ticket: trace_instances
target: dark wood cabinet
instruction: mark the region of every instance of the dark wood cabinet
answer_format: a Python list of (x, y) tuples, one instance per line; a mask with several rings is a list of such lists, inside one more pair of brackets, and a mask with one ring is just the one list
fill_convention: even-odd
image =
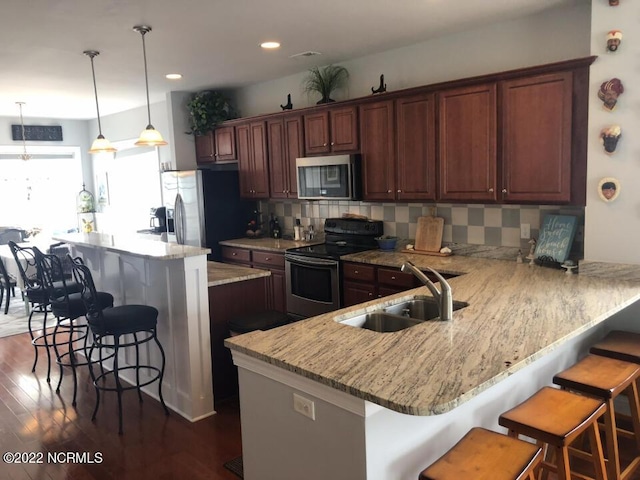
[(324, 110), (304, 115), (304, 135), (305, 155), (315, 155), (331, 153), (348, 153), (358, 151), (359, 146), (358, 137), (358, 119), (356, 105), (346, 107), (334, 107)]
[(500, 82), (500, 95), (502, 110), (502, 184), (501, 188), (502, 200), (508, 202), (569, 202), (571, 198), (572, 134), (572, 109), (573, 77), (572, 72), (562, 72)]
[(343, 269), (343, 302), (345, 307), (354, 305), (400, 292), (420, 286), (420, 282), (411, 274), (405, 273), (396, 268), (376, 266), (367, 264), (358, 263), (344, 262), (342, 267)]
[(297, 182), (295, 162), (296, 158), (304, 156), (304, 144), (302, 115), (289, 115), (267, 121), (270, 183), (270, 198), (297, 198)]
[(225, 127), (218, 127), (213, 132), (215, 152), (214, 155), (216, 162), (228, 162), (237, 161), (235, 133), (235, 127), (231, 126), (227, 126)]
[(245, 249), (236, 247), (222, 246), (222, 258), (225, 263), (230, 263), (252, 267), (271, 271), (271, 276), (265, 278), (266, 298), (267, 309), (283, 313), (287, 312), (286, 301), (285, 262), (283, 253), (260, 250)]
[(359, 107), (361, 143), (361, 154), (363, 177), (363, 199), (370, 201), (387, 201), (396, 199), (395, 184), (396, 165), (395, 158), (394, 110), (393, 101), (389, 100), (380, 102), (367, 103)]
[(243, 198), (269, 198), (269, 183), (267, 159), (267, 146), (266, 123), (262, 122), (253, 122), (236, 126), (238, 162), (240, 182), (240, 193)]
[(195, 139), (196, 159), (198, 164), (225, 163), (237, 162), (236, 148), (235, 129), (234, 125), (219, 127), (205, 135), (196, 135)]
[(496, 83), (491, 83), (443, 91), (438, 94), (439, 110), (439, 200), (483, 201), (492, 202), (497, 201), (497, 157), (496, 153), (497, 131), (497, 110)]
[(396, 170), (396, 200), (436, 200), (436, 130), (435, 97), (433, 93), (405, 97), (397, 99), (395, 104), (396, 118), (397, 165)]

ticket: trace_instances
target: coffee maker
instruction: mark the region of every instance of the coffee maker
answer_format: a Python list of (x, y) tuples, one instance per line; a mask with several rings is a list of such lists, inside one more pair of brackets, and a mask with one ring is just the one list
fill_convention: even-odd
[(173, 232), (173, 218), (167, 218), (167, 211), (166, 207), (162, 206), (163, 207), (151, 208), (150, 211), (150, 228), (156, 233)]

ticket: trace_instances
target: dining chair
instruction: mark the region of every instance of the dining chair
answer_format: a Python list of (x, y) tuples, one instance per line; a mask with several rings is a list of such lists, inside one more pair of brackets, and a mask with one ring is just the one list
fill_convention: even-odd
[(19, 243), (24, 241), (25, 231), (20, 229), (16, 229), (10, 228), (12, 229), (7, 229), (0, 233), (0, 245), (4, 245), (9, 243), (10, 240), (14, 242)]
[(3, 298), (6, 291), (6, 303), (4, 313), (5, 315), (8, 314), (10, 303), (10, 299), (12, 295), (15, 297), (15, 288), (17, 284), (16, 280), (13, 276), (8, 273), (4, 264), (0, 257), (0, 307), (2, 304)]

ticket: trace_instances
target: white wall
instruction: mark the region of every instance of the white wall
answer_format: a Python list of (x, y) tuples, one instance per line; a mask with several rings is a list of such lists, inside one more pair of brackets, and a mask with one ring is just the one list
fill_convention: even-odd
[[(27, 151), (29, 151), (29, 146), (80, 146), (83, 175), (83, 180), (90, 190), (93, 185), (93, 173), (91, 163), (91, 155), (87, 153), (90, 147), (90, 141), (88, 121), (84, 120), (54, 119), (42, 118), (31, 118), (24, 116), (24, 125), (53, 126), (61, 126), (63, 139), (61, 142), (53, 141), (26, 141)], [(11, 129), (11, 125), (20, 123), (19, 114), (14, 117), (0, 117), (0, 145), (15, 146), (22, 146), (22, 142), (12, 140)]]
[[(640, 40), (638, 36), (638, 19), (640, 15), (640, 2), (624, 1), (617, 7), (610, 7), (606, 1), (592, 0), (591, 52), (599, 57), (591, 68), (590, 84), (589, 145), (587, 182), (587, 204), (585, 218), (585, 258), (589, 260), (621, 263), (640, 264), (640, 253), (638, 238), (640, 231), (640, 189), (636, 186), (640, 176), (640, 137), (636, 134), (640, 124), (640, 92), (637, 87), (640, 76), (637, 59), (640, 52)], [(601, 84), (612, 78), (620, 78), (626, 91), (620, 97), (615, 109), (611, 112), (604, 110), (597, 94)], [(605, 154), (599, 136), (601, 128), (617, 123), (622, 129), (622, 135), (615, 154), (611, 156)], [(609, 204), (599, 199), (597, 191), (599, 180), (604, 177), (613, 177), (619, 180), (621, 187), (618, 198)], [(616, 53), (608, 53), (605, 48), (607, 32), (612, 29), (622, 30), (623, 37), (621, 46)]]
[[(337, 92), (332, 98), (339, 100), (369, 95), (372, 87), (378, 88), (380, 74), (384, 74), (388, 91), (429, 84), (449, 80), (587, 56), (590, 54), (590, 6), (585, 4), (580, 6), (558, 9), (509, 22), (505, 22), (436, 39), (422, 43), (348, 61), (342, 63), (350, 72), (349, 88), (347, 92)], [(307, 72), (244, 88), (235, 92), (235, 102), (242, 116), (250, 116), (281, 111), (279, 105), (286, 103), (287, 94), (291, 93), (294, 109), (312, 105), (319, 99), (302, 93), (302, 81)]]

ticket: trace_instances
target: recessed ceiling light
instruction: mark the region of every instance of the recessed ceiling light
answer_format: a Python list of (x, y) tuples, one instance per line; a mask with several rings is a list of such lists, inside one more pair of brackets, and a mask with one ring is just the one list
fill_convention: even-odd
[(173, 80), (180, 79), (182, 78), (182, 74), (176, 73), (173, 73), (165, 75), (166, 78), (169, 79)]
[(281, 47), (279, 42), (271, 41), (267, 41), (269, 42), (262, 42), (260, 46), (265, 49), (273, 49)]

